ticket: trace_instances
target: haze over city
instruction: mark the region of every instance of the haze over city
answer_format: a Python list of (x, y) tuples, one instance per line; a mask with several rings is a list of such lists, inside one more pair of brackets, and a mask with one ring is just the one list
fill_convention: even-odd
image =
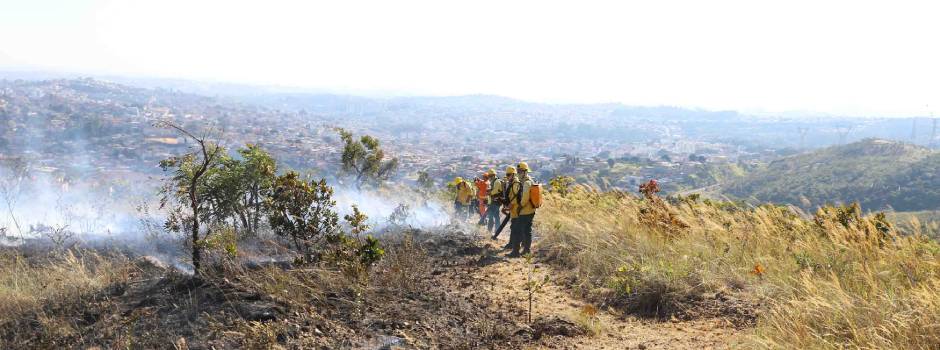
[(74, 73), (175, 78), (322, 89), (326, 91), (372, 95), (442, 95), (491, 94), (543, 102), (619, 102), (630, 105), (662, 105), (768, 113), (798, 111), (812, 115), (831, 114), (865, 116), (927, 116), (940, 106), (937, 84), (940, 79), (940, 48), (933, 43), (940, 24), (936, 19), (937, 4), (927, 1), (785, 1), (666, 1), (644, 2), (607, 1), (565, 2), (543, 1), (479, 1), (460, 3), (433, 1), (353, 1), (331, 2), (289, 1), (39, 1), (4, 1), (0, 6), (0, 69), (45, 70)]
[(360, 349), (364, 350), (419, 349), (940, 349), (940, 117), (938, 4), (925, 1), (490, 1), (0, 0), (0, 349)]

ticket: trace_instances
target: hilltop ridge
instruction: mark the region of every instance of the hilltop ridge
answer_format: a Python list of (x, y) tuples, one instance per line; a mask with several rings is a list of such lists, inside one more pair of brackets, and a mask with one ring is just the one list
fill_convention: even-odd
[(741, 198), (763, 202), (786, 203), (809, 209), (828, 203), (848, 203), (858, 201), (863, 207), (875, 210), (892, 209), (902, 211), (926, 210), (940, 207), (940, 192), (935, 191), (940, 185), (940, 180), (935, 175), (940, 163), (940, 154), (925, 147), (902, 142), (871, 138), (844, 145), (836, 146), (782, 158), (774, 161), (725, 186), (725, 193)]

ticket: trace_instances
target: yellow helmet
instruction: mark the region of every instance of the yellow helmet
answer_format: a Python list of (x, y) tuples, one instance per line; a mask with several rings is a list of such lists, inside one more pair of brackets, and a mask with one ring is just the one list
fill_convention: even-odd
[(530, 171), (530, 169), (527, 163), (525, 162), (520, 162), (517, 167), (519, 171)]
[(464, 181), (462, 177), (456, 177), (454, 181), (455, 184), (458, 184)]
[(490, 168), (487, 173), (488, 174), (491, 176), (493, 176), (497, 175), (497, 173), (495, 169), (491, 168)]
[(516, 168), (511, 166), (509, 166), (508, 168), (507, 166), (506, 173), (507, 175), (514, 174), (516, 174)]

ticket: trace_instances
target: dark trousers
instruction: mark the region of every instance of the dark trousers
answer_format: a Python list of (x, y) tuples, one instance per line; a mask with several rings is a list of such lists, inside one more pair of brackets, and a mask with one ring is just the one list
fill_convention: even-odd
[(455, 208), (455, 218), (464, 220), (467, 218), (468, 212), (466, 208), (464, 207), (468, 207), (472, 208), (472, 206), (468, 206), (461, 203), (457, 201), (456, 200), (454, 204)]
[(487, 206), (486, 219), (487, 230), (494, 233), (499, 226), (501, 222), (500, 207), (500, 203), (494, 203)]
[(532, 236), (532, 227), (535, 213), (528, 215), (521, 215), (511, 221), (511, 230), (510, 245), (513, 253), (518, 253), (521, 245), (523, 255), (530, 252)]
[(478, 200), (476, 199), (472, 199), (469, 206), (468, 205), (467, 217), (468, 219), (473, 217), (473, 216), (476, 212), (478, 215)]
[(510, 227), (510, 237), (508, 245), (514, 252), (518, 252), (519, 238), (520, 227), (518, 222), (518, 218), (511, 218), (509, 223)]

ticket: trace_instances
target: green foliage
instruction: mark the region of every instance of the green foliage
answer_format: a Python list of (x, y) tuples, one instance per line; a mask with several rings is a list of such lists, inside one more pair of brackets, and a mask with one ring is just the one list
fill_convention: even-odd
[(269, 222), (275, 233), (291, 240), (297, 250), (303, 254), (304, 262), (309, 263), (315, 261), (319, 255), (319, 250), (323, 238), (337, 233), (339, 216), (334, 210), (336, 202), (332, 199), (333, 188), (327, 185), (325, 179), (305, 181), (295, 172), (291, 171), (275, 179), (273, 195), (267, 202), (269, 213)]
[(222, 252), (227, 259), (235, 259), (238, 255), (238, 236), (236, 231), (230, 226), (212, 228), (215, 233), (204, 240), (203, 241), (203, 247), (208, 251), (213, 251)]
[(368, 216), (360, 211), (357, 205), (352, 205), (353, 213), (344, 216), (344, 220), (350, 225), (351, 229), (351, 233), (357, 236), (362, 233), (367, 231), (372, 227), (367, 224)]
[(245, 148), (239, 149), (238, 153), (243, 159), (237, 168), (240, 181), (240, 188), (236, 210), (247, 233), (252, 234), (257, 233), (262, 218), (265, 214), (264, 199), (271, 195), (277, 171), (277, 164), (271, 155), (255, 144), (247, 144)]
[(534, 258), (532, 254), (527, 254), (524, 256), (527, 268), (526, 282), (522, 288), (527, 292), (528, 298), (528, 305), (527, 322), (532, 323), (533, 303), (534, 296), (542, 290), (544, 286), (550, 282), (550, 274), (544, 274), (542, 278), (537, 278), (536, 276), (539, 272), (539, 268), (534, 263)]
[(551, 187), (553, 192), (560, 194), (562, 197), (566, 197), (572, 184), (575, 184), (575, 179), (569, 176), (560, 176), (560, 175), (551, 179), (549, 183)]
[(420, 187), (426, 190), (430, 190), (433, 189), (435, 184), (434, 181), (426, 171), (419, 171), (418, 174), (417, 182)]
[(212, 231), (201, 232), (201, 220), (220, 221), (220, 217), (226, 214), (226, 207), (210, 200), (211, 194), (216, 192), (213, 182), (209, 181), (225, 161), (225, 152), (224, 148), (206, 140), (206, 137), (198, 137), (179, 126), (168, 122), (159, 122), (155, 125), (173, 129), (191, 139), (198, 145), (198, 149), (180, 156), (171, 157), (160, 162), (160, 167), (165, 171), (172, 171), (173, 175), (162, 188), (161, 208), (171, 205), (165, 227), (173, 232), (189, 231), (190, 235), (189, 241), (195, 273), (201, 273), (201, 259), (205, 236), (209, 235)]
[(379, 240), (368, 234), (364, 242), (362, 242), (357, 252), (360, 259), (360, 263), (368, 267), (379, 261), (384, 256), (385, 252), (381, 246)]
[[(262, 217), (266, 215), (264, 201), (271, 194), (276, 170), (276, 162), (270, 155), (255, 145), (249, 144), (237, 151), (242, 159), (236, 159), (229, 156), (224, 148), (208, 142), (204, 142), (205, 151), (201, 152), (193, 152), (163, 160), (159, 164), (164, 171), (172, 171), (173, 175), (162, 188), (161, 206), (170, 208), (165, 228), (173, 232), (192, 232), (191, 245), (196, 252), (206, 246), (202, 241), (212, 235), (215, 227), (228, 227), (236, 234), (242, 232), (249, 234), (256, 233)], [(196, 223), (208, 224), (210, 229), (203, 233)], [(235, 248), (225, 250), (235, 251)]]
[(900, 211), (913, 211), (934, 209), (940, 207), (940, 177), (935, 176), (940, 170), (940, 154), (919, 146), (883, 140), (870, 139), (851, 144), (828, 148), (775, 161), (739, 180), (729, 183), (723, 190), (728, 194), (761, 202), (789, 203), (810, 210), (828, 203), (844, 203), (859, 202), (861, 207), (880, 210), (889, 208)]
[(737, 163), (687, 163), (676, 166), (664, 166), (655, 161), (633, 157), (623, 157), (615, 159), (607, 159), (605, 167), (587, 167), (575, 173), (576, 168), (562, 167), (560, 171), (571, 173), (579, 184), (591, 185), (603, 190), (626, 189), (634, 189), (639, 185), (636, 178), (670, 178), (671, 181), (660, 184), (664, 192), (669, 193), (706, 187), (728, 182), (744, 176), (747, 172), (746, 165)]
[(352, 205), (353, 213), (344, 216), (344, 220), (348, 223), (351, 228), (351, 232), (355, 238), (346, 237), (345, 235), (339, 235), (338, 240), (344, 245), (339, 249), (346, 249), (355, 253), (355, 257), (348, 257), (347, 260), (357, 260), (363, 267), (367, 268), (380, 260), (384, 254), (384, 250), (381, 246), (379, 241), (370, 234), (364, 240), (359, 236), (371, 229), (371, 225), (365, 224), (369, 217), (360, 212), (358, 206)]
[(864, 216), (859, 204), (856, 202), (850, 205), (830, 206), (826, 206), (819, 208), (813, 218), (815, 223), (821, 227), (832, 228), (827, 226), (828, 223), (838, 223), (844, 229), (864, 233), (863, 237), (870, 238), (874, 238), (881, 242), (892, 229), (892, 225), (887, 219), (885, 213), (877, 213), (873, 215)]
[(393, 158), (385, 161), (385, 152), (380, 146), (379, 140), (371, 136), (367, 135), (363, 136), (357, 140), (351, 132), (341, 128), (336, 129), (344, 143), (343, 153), (341, 157), (343, 170), (355, 176), (356, 184), (360, 187), (365, 183), (369, 181), (375, 181), (388, 179), (398, 168), (398, 158)]

